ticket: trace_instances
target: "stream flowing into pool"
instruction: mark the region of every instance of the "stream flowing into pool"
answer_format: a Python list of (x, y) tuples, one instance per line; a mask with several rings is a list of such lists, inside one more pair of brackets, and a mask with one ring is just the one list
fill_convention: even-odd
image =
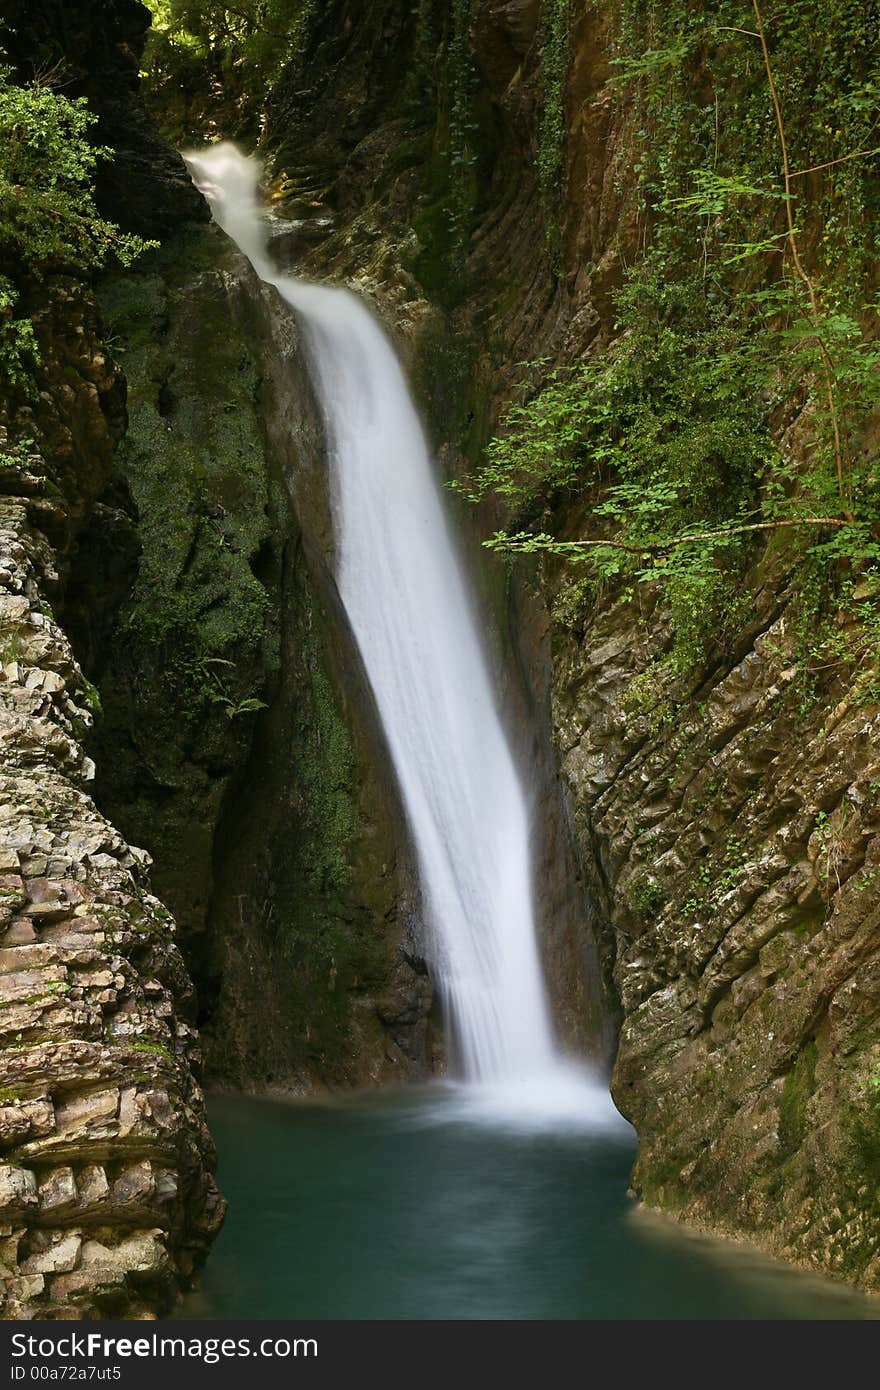
[(193, 1318), (436, 1319), (878, 1319), (880, 1303), (728, 1243), (688, 1234), (671, 1222), (643, 1214), (625, 1196), (635, 1147), (628, 1126), (612, 1124), (596, 1129), (520, 1127), (489, 1122), (470, 1113), (456, 1087), (437, 1086), (376, 1093), (339, 1103), (312, 1104), (215, 1097), (208, 1108), (220, 1155), (219, 1180), (230, 1205), (226, 1224), (210, 1256), (201, 1287), (187, 1299), (180, 1316)]

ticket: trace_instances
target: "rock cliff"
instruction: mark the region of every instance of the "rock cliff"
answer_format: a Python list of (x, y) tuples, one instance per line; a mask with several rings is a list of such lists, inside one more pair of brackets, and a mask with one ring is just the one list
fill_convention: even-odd
[(322, 428), (311, 394), (296, 325), (275, 294), (263, 288), (223, 234), (215, 228), (180, 233), (143, 270), (107, 281), (100, 294), (109, 327), (127, 368), (129, 425), (118, 455), (139, 511), (142, 548), (133, 587), (116, 630), (96, 659), (92, 676), (102, 691), (103, 715), (94, 743), (99, 799), (116, 823), (152, 852), (158, 890), (174, 910), (198, 988), (207, 1068), (213, 1081), (247, 1088), (349, 1085), (430, 1070), (429, 986), (408, 931), (413, 891), (400, 817), (371, 703), (331, 578)]
[[(174, 940), (174, 921), (149, 890), (146, 852), (130, 847), (97, 810), (89, 792), (95, 766), (82, 750), (97, 699), (50, 604), (64, 605), (65, 581), (77, 540), (87, 538), (75, 522), (80, 506), (93, 529), (104, 511), (106, 542), (131, 524), (99, 500), (122, 417), (120, 383), (95, 335), (95, 307), (78, 285), (53, 285), (42, 322), (46, 389), (39, 409), (44, 455), (5, 444), (0, 490), (0, 867), (2, 1106), (0, 1113), (0, 1204), (3, 1317), (151, 1316), (168, 1310), (202, 1261), (224, 1212), (212, 1175), (213, 1149), (205, 1122), (191, 985)], [(60, 486), (69, 468), (80, 484), (67, 500)], [(88, 455), (88, 469), (75, 469), (79, 450)]]
[[(174, 919), (150, 891), (148, 853), (128, 844), (93, 801), (95, 764), (84, 748), (101, 699), (81, 668), (103, 651), (136, 571), (139, 546), (134, 508), (114, 452), (126, 428), (125, 378), (109, 357), (104, 327), (86, 276), (52, 271), (38, 276), (26, 263), (13, 268), (20, 301), (32, 322), (40, 354), (31, 391), (14, 382), (0, 405), (0, 738), (3, 748), (0, 796), (0, 1016), (3, 1056), (0, 1180), (2, 1316), (39, 1318), (152, 1317), (168, 1312), (196, 1273), (222, 1221), (224, 1206), (213, 1179), (215, 1156), (205, 1118), (193, 988), (176, 944)], [(180, 163), (159, 138), (137, 98), (137, 60), (149, 15), (139, 5), (63, 6), (48, 3), (3, 11), (3, 47), (22, 80), (63, 72), (70, 95), (88, 93), (101, 115), (101, 138), (125, 146), (124, 194), (109, 174), (100, 196), (110, 215), (152, 232), (202, 211)]]

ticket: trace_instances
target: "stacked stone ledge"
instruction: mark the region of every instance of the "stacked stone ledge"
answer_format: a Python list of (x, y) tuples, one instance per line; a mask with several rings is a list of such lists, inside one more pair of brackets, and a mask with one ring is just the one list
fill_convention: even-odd
[(174, 921), (148, 890), (146, 852), (130, 847), (97, 810), (86, 789), (94, 771), (81, 742), (92, 720), (89, 688), (42, 594), (55, 578), (51, 549), (33, 521), (42, 468), (35, 456), (23, 466), (0, 469), (0, 1312), (4, 1318), (152, 1317), (167, 1312), (199, 1266), (222, 1220), (223, 1204), (213, 1179), (214, 1156), (197, 1079), (198, 1046), (191, 1022), (192, 988), (174, 940)]

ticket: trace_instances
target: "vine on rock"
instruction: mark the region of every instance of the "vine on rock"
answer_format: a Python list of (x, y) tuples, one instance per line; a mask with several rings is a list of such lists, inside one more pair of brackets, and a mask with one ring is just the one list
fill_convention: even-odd
[[(639, 251), (615, 297), (616, 317), (612, 342), (566, 368), (535, 363), (474, 476), (461, 487), (472, 499), (492, 491), (507, 499), (511, 521), (486, 543), (499, 551), (546, 553), (588, 568), (584, 597), (604, 583), (658, 586), (670, 614), (674, 641), (669, 662), (679, 672), (695, 668), (742, 624), (747, 597), (743, 579), (760, 541), (784, 561), (810, 619), (805, 663), (830, 655), (841, 668), (865, 647), (861, 634), (880, 630), (880, 473), (869, 430), (880, 400), (880, 335), (873, 249), (880, 226), (880, 5), (832, 0), (817, 35), (815, 9), (805, 1), (644, 4), (626, 0), (621, 9), (612, 83), (621, 118), (636, 133), (635, 179), (617, 191), (635, 204)], [(587, 533), (573, 536), (564, 519), (586, 510)], [(854, 636), (848, 650), (831, 629), (841, 620)], [(796, 422), (800, 443), (792, 449), (788, 429)]]

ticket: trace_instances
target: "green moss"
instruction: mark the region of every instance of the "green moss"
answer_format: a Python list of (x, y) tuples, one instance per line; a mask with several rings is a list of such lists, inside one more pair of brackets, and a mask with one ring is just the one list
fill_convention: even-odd
[(116, 350), (123, 352), (129, 387), (129, 430), (119, 454), (138, 510), (142, 552), (137, 584), (125, 619), (127, 647), (148, 688), (159, 685), (185, 720), (202, 720), (212, 704), (234, 714), (259, 709), (259, 688), (278, 660), (270, 596), (254, 572), (261, 545), (269, 538), (267, 481), (256, 404), (261, 382), (257, 365), (229, 324), (235, 301), (212, 261), (213, 241), (203, 236), (177, 239), (177, 261), (156, 273), (117, 279), (104, 286), (102, 302)]
[(641, 871), (634, 875), (629, 884), (627, 891), (628, 898), (636, 911), (642, 918), (649, 919), (654, 917), (664, 902), (664, 893), (661, 884), (653, 877), (645, 871)]
[(418, 353), (413, 367), (412, 386), (430, 439), (452, 441), (466, 459), (476, 460), (489, 430), (486, 393), (480, 390), (477, 373), (478, 351), (475, 335), (464, 326), (451, 323), (447, 315), (436, 314), (426, 324), (418, 338)]
[(818, 1053), (815, 1042), (810, 1040), (803, 1048), (785, 1078), (780, 1103), (778, 1130), (780, 1157), (784, 1159), (795, 1153), (800, 1147), (807, 1134), (809, 1126), (808, 1107), (815, 1088), (815, 1073)]
[(152, 1054), (169, 1060), (174, 1061), (173, 1055), (167, 1047), (157, 1043), (140, 1041), (131, 1043), (127, 1042), (119, 1043), (120, 1047), (124, 1047), (126, 1051)]
[(306, 805), (306, 826), (311, 842), (308, 857), (310, 882), (322, 893), (339, 894), (352, 878), (349, 851), (357, 829), (357, 815), (354, 798), (355, 771), (354, 754), (349, 731), (338, 709), (336, 692), (320, 665), (313, 645), (307, 659), (310, 668), (311, 718), (300, 726), (300, 741), (296, 772), (302, 786)]
[(99, 717), (102, 712), (102, 708), (100, 694), (96, 686), (89, 681), (84, 679), (84, 695), (86, 704), (93, 715)]
[(866, 1182), (870, 1185), (876, 1203), (880, 1197), (880, 1113), (869, 1105), (862, 1112), (852, 1108), (849, 1112), (849, 1133), (854, 1161), (851, 1178), (857, 1189)]
[(566, 580), (563, 584), (553, 602), (552, 615), (554, 623), (567, 630), (582, 635), (589, 610), (595, 603), (600, 588), (591, 576)]
[(645, 1203), (673, 1213), (685, 1207), (688, 1195), (681, 1182), (681, 1169), (689, 1160), (687, 1155), (665, 1153), (661, 1155), (651, 1153), (649, 1160), (640, 1156), (633, 1178), (634, 1185)]
[(454, 263), (452, 252), (453, 241), (448, 212), (448, 183), (444, 176), (436, 180), (440, 191), (435, 191), (433, 200), (422, 207), (414, 218), (413, 225), (420, 244), (420, 250), (406, 262), (431, 300), (447, 308), (453, 308), (464, 300), (466, 289), (459, 266)]

